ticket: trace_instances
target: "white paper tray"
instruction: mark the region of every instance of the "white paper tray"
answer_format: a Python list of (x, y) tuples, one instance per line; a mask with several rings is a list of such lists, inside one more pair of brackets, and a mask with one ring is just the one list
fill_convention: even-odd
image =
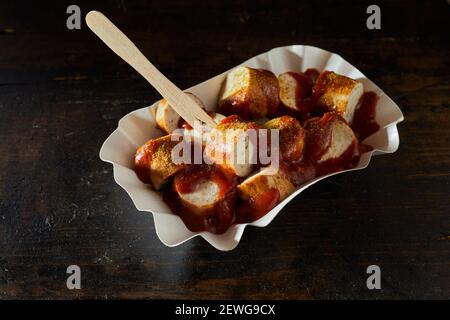
[[(379, 131), (367, 138), (364, 142), (372, 146), (374, 150), (363, 155), (355, 168), (327, 175), (313, 180), (302, 186), (263, 217), (251, 223), (233, 225), (224, 234), (218, 235), (207, 232), (192, 232), (188, 230), (181, 219), (176, 215), (172, 214), (159, 193), (152, 190), (138, 179), (134, 171), (134, 155), (137, 148), (151, 138), (164, 135), (156, 126), (151, 109), (154, 105), (136, 110), (123, 117), (119, 122), (118, 128), (106, 139), (100, 151), (100, 157), (103, 161), (113, 163), (114, 179), (129, 195), (138, 210), (153, 213), (156, 232), (161, 241), (168, 246), (176, 246), (196, 236), (201, 236), (217, 249), (222, 250), (232, 250), (237, 246), (247, 225), (265, 227), (271, 222), (284, 206), (304, 190), (313, 184), (328, 177), (339, 173), (366, 168), (370, 161), (372, 155), (396, 152), (399, 145), (399, 137), (396, 124), (403, 120), (403, 115), (396, 103), (357, 69), (338, 55), (316, 47), (300, 45), (294, 45), (273, 49), (250, 59), (240, 65), (270, 70), (277, 75), (287, 71), (303, 71), (309, 68), (315, 68), (320, 71), (330, 70), (347, 76), (363, 83), (366, 91), (375, 91), (379, 96), (376, 115), (376, 120), (380, 127)], [(219, 75), (186, 90), (195, 94), (203, 101), (209, 110), (215, 108), (220, 87), (227, 72)]]

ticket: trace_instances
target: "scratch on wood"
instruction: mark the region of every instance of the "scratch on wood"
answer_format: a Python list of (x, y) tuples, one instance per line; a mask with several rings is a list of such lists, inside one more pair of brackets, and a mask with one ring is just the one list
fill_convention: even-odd
[(76, 75), (68, 76), (58, 76), (53, 78), (53, 80), (58, 81), (66, 81), (75, 80), (75, 81), (79, 80), (83, 80), (88, 79), (88, 76), (81, 75), (79, 74), (74, 74)]

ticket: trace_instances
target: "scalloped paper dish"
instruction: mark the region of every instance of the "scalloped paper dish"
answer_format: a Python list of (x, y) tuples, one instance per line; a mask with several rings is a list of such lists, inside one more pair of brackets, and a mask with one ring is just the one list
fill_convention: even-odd
[[(106, 139), (100, 151), (100, 157), (103, 161), (113, 163), (114, 179), (129, 195), (138, 210), (151, 212), (153, 214), (156, 232), (161, 241), (168, 246), (176, 246), (196, 236), (201, 236), (218, 250), (233, 250), (238, 244), (247, 225), (265, 227), (273, 220), (283, 207), (297, 196), (304, 190), (315, 183), (330, 176), (344, 172), (363, 169), (367, 167), (373, 155), (395, 152), (399, 145), (399, 136), (396, 124), (404, 120), (403, 115), (396, 103), (357, 69), (338, 55), (316, 47), (300, 45), (293, 45), (273, 49), (250, 59), (241, 64), (249, 67), (267, 69), (278, 75), (286, 71), (303, 71), (309, 68), (314, 68), (320, 71), (329, 70), (349, 77), (363, 83), (365, 91), (373, 91), (379, 96), (376, 112), (376, 120), (380, 127), (378, 131), (366, 139), (364, 143), (372, 146), (373, 150), (362, 155), (357, 166), (349, 170), (337, 172), (316, 178), (301, 186), (293, 193), (260, 219), (250, 223), (232, 225), (225, 233), (219, 235), (206, 232), (191, 232), (177, 215), (173, 214), (167, 205), (163, 202), (161, 194), (140, 181), (134, 171), (134, 156), (137, 148), (150, 139), (162, 136), (162, 132), (157, 128), (152, 110), (155, 105), (136, 110), (123, 117), (119, 122), (118, 128)], [(216, 105), (221, 85), (228, 71), (186, 90), (195, 94), (202, 100), (209, 110), (213, 110)]]

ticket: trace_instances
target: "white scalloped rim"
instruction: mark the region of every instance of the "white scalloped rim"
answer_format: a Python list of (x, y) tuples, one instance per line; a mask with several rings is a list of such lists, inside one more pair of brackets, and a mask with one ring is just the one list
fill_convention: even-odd
[[(245, 61), (241, 65), (270, 70), (277, 75), (286, 71), (303, 71), (308, 68), (315, 68), (320, 71), (330, 70), (347, 76), (363, 83), (366, 91), (375, 91), (379, 97), (377, 107), (376, 120), (380, 125), (380, 130), (368, 138), (364, 142), (372, 146), (374, 150), (362, 155), (359, 163), (355, 168), (323, 176), (313, 180), (302, 186), (263, 217), (251, 223), (233, 225), (224, 234), (218, 235), (207, 232), (192, 232), (188, 230), (180, 218), (172, 213), (168, 206), (163, 202), (160, 194), (152, 190), (138, 179), (134, 171), (134, 155), (137, 148), (148, 140), (164, 134), (156, 127), (152, 110), (153, 106), (141, 108), (126, 115), (119, 122), (118, 128), (105, 140), (100, 151), (100, 159), (113, 164), (115, 181), (127, 192), (138, 210), (153, 213), (156, 232), (161, 241), (168, 246), (176, 246), (196, 236), (201, 236), (218, 250), (233, 250), (238, 244), (247, 225), (265, 227), (270, 223), (286, 204), (304, 190), (313, 184), (330, 176), (344, 172), (363, 169), (367, 167), (373, 154), (394, 153), (399, 145), (399, 137), (396, 125), (404, 119), (399, 107), (384, 92), (368, 79), (358, 70), (338, 55), (316, 47), (299, 45), (293, 45), (284, 47), (276, 48)], [(213, 109), (216, 105), (219, 89), (228, 71), (186, 90), (195, 94), (204, 102), (208, 109)]]

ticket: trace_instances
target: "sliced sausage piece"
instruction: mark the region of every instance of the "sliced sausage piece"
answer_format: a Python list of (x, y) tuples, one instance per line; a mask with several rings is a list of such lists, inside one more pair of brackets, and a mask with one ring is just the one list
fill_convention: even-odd
[(258, 142), (258, 130), (261, 128), (256, 123), (242, 120), (239, 116), (233, 115), (224, 119), (209, 133), (207, 142), (205, 148), (205, 155), (214, 163), (223, 169), (229, 171), (238, 176), (243, 177), (248, 176), (257, 162)]
[(169, 104), (166, 99), (162, 99), (158, 104), (156, 111), (156, 122), (160, 128), (168, 134), (172, 132), (177, 129), (181, 118)]
[(280, 88), (280, 100), (283, 105), (289, 109), (303, 114), (311, 111), (312, 107), (312, 101), (310, 98), (312, 90), (313, 84), (310, 78), (303, 73), (291, 72), (286, 72), (278, 76), (278, 80)]
[(292, 117), (288, 116), (281, 116), (283, 117), (276, 118), (269, 121), (264, 124), (264, 128), (271, 129), (279, 129), (279, 149), (281, 158), (286, 161), (291, 162), (297, 161), (302, 158), (305, 141), (305, 130), (301, 126), (298, 120)]
[(226, 115), (231, 115), (236, 114), (247, 120), (251, 120), (268, 116), (274, 115), (278, 109), (279, 99), (279, 85), (276, 77), (272, 72), (265, 70), (246, 67), (238, 67), (228, 73), (222, 85), (218, 103), (220, 112)]
[(292, 193), (295, 189), (294, 185), (287, 178), (287, 177), (280, 172), (273, 174), (264, 174), (264, 169), (261, 171), (249, 177), (240, 184), (238, 186), (238, 193), (241, 199), (248, 201), (254, 198), (263, 193), (273, 189), (277, 190), (279, 195), (279, 201), (283, 200)]
[(327, 151), (321, 158), (319, 161), (319, 163), (327, 161), (331, 159), (336, 159), (340, 157), (352, 146), (356, 145), (357, 141), (356, 137), (351, 129), (346, 122), (341, 120), (342, 121), (335, 121), (332, 127), (331, 144)]
[[(158, 104), (156, 111), (156, 122), (159, 127), (167, 133), (170, 134), (179, 127), (181, 117), (176, 112), (169, 104), (164, 98)], [(186, 92), (187, 95), (199, 105), (204, 109), (205, 109), (204, 105), (200, 99), (192, 93)]]
[(361, 101), (364, 93), (364, 89), (363, 84), (343, 75), (339, 75), (333, 72), (326, 71), (321, 73), (313, 89), (313, 94), (317, 99), (317, 105), (329, 111), (334, 111), (343, 117), (348, 123), (352, 122), (354, 113), (356, 108)]
[(358, 142), (352, 130), (344, 119), (340, 116), (332, 112), (328, 112), (321, 118), (313, 118), (307, 121), (305, 125), (306, 130), (307, 152), (308, 156), (320, 164), (330, 160), (340, 158), (350, 147), (356, 147)]
[(206, 215), (214, 213), (218, 206), (227, 199), (227, 195), (235, 185), (233, 177), (229, 176), (222, 172), (216, 167), (212, 165), (193, 165), (178, 173), (175, 177), (173, 186), (178, 195), (183, 206), (193, 213), (199, 215)]
[(172, 162), (171, 155), (172, 148), (179, 142), (171, 140), (171, 134), (160, 138), (150, 140), (137, 149), (135, 156), (135, 171), (140, 180), (145, 183), (151, 183), (156, 190), (161, 189), (170, 179), (173, 175), (185, 167), (185, 164), (176, 164)]
[(237, 211), (237, 221), (242, 223), (254, 221), (262, 217), (275, 207), (278, 203), (284, 199), (295, 190), (294, 186), (279, 170), (277, 174), (270, 171), (270, 175), (263, 174), (264, 169), (261, 171), (248, 178), (238, 186), (238, 194), (241, 200), (241, 203)]

